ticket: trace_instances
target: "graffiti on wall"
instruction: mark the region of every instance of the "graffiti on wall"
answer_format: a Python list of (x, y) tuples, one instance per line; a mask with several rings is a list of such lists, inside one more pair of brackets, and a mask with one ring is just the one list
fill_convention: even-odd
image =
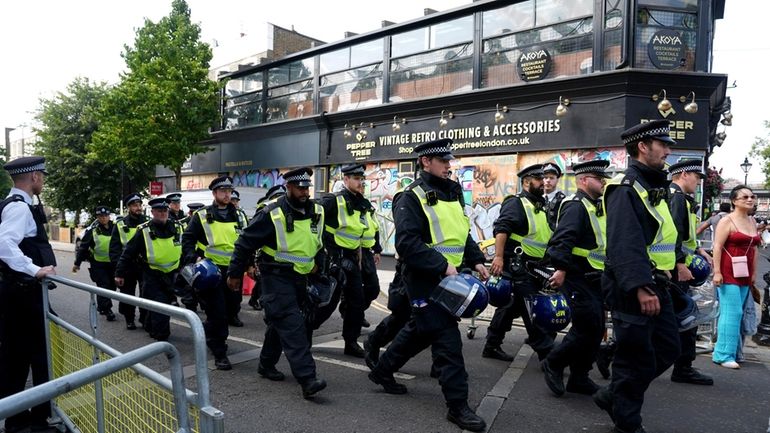
[(233, 178), (233, 183), (235, 187), (244, 186), (268, 189), (273, 186), (283, 184), (285, 183), (281, 173), (287, 170), (275, 169), (259, 169), (255, 170), (232, 171), (228, 174)]

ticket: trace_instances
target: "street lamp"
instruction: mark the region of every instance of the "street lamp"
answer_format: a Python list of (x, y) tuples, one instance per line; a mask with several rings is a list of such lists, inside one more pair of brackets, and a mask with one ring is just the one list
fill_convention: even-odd
[(747, 175), (753, 164), (749, 162), (748, 158), (746, 157), (745, 156), (744, 162), (740, 164), (740, 166), (743, 171), (745, 175), (744, 180), (744, 185), (747, 185)]

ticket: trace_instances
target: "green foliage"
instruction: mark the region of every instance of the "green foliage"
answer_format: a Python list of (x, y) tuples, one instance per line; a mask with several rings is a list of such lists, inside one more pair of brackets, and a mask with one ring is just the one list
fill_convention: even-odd
[(120, 166), (87, 159), (87, 147), (99, 125), (97, 114), (101, 102), (109, 91), (105, 83), (91, 83), (87, 78), (76, 78), (63, 93), (59, 93), (51, 99), (41, 99), (37, 118), (41, 126), (37, 131), (40, 140), (37, 144), (38, 153), (46, 158), (46, 166), (48, 174), (43, 194), (47, 204), (55, 208), (77, 211), (84, 209), (91, 211), (96, 205), (103, 204), (115, 207), (119, 202), (121, 185)]
[(755, 137), (754, 143), (752, 144), (751, 155), (761, 158), (761, 167), (762, 171), (765, 175), (765, 186), (770, 185), (770, 121), (764, 121), (765, 133), (763, 137)]
[(707, 176), (704, 180), (704, 200), (707, 205), (707, 208), (710, 208), (712, 203), (718, 198), (723, 189), (725, 181), (721, 176), (721, 169), (717, 171), (715, 168), (707, 168), (706, 172)]
[(107, 97), (102, 107), (100, 129), (95, 133), (92, 148), (92, 158), (108, 161), (122, 161), (131, 166), (153, 168), (156, 164), (165, 166), (177, 173), (177, 187), (180, 182), (181, 166), (189, 155), (207, 151), (198, 143), (208, 137), (208, 129), (218, 121), (218, 85), (207, 77), (212, 52), (209, 46), (200, 41), (200, 26), (190, 23), (190, 10), (184, 0), (173, 0), (171, 14), (156, 23), (146, 19), (144, 26), (137, 31), (134, 47), (126, 46), (123, 55), (129, 71), (122, 77), (122, 81)]
[[(12, 187), (12, 183), (10, 177), (5, 170), (0, 169), (0, 199), (5, 198)], [(0, 167), (6, 163), (4, 156), (0, 156)]]

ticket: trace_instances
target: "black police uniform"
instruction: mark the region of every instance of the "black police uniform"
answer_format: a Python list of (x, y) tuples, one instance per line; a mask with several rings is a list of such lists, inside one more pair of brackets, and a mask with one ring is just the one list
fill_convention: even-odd
[[(260, 212), (263, 207), (267, 205), (269, 201), (277, 198), (285, 194), (286, 189), (284, 185), (275, 185), (269, 189), (265, 195), (258, 200), (255, 216)], [(259, 301), (262, 292), (261, 288), (262, 284), (262, 279), (257, 267), (255, 271), (254, 285), (248, 303), (254, 310), (262, 310), (262, 307)]]
[[(173, 211), (170, 207), (169, 209), (169, 214), (168, 218), (173, 221), (180, 222), (184, 221), (186, 217), (185, 213), (181, 208), (177, 211)], [(178, 193), (167, 194), (166, 199), (170, 202), (180, 202), (181, 200), (182, 194)]]
[[(140, 264), (137, 262), (132, 264), (126, 264), (124, 276), (124, 284), (116, 289), (121, 293), (136, 296), (136, 286), (142, 287), (141, 278), (142, 274)], [(120, 228), (118, 224), (114, 224), (110, 245), (110, 260), (114, 266), (116, 266), (122, 254), (125, 247), (121, 240)], [(136, 306), (120, 302), (118, 308), (119, 313), (125, 317), (128, 329), (136, 329), (134, 322), (135, 318)], [(125, 225), (122, 229), (125, 233), (127, 229), (137, 227), (148, 220), (147, 216), (143, 214), (136, 217), (128, 213), (121, 219)], [(147, 311), (141, 308), (139, 310), (139, 320), (144, 325)], [(141, 288), (139, 293), (141, 298)], [(125, 199), (124, 202), (129, 203)]]
[[(696, 204), (694, 198), (684, 193), (678, 184), (671, 182), (670, 191), (669, 209), (677, 230), (676, 259), (677, 264), (686, 262), (687, 255), (682, 248), (682, 242), (690, 237), (690, 213), (696, 213)], [(679, 332), (681, 353), (675, 362), (671, 377), (673, 381), (678, 382), (712, 385), (714, 380), (709, 376), (703, 374), (691, 366), (696, 357), (696, 344), (698, 327)], [(672, 273), (672, 280), (679, 285), (683, 293), (689, 293), (689, 282), (678, 282), (678, 274), (675, 269)], [(669, 170), (673, 173), (678, 169), (672, 165)], [(697, 160), (698, 166), (698, 172), (702, 173), (700, 166), (701, 162)], [(688, 201), (691, 206), (688, 212)]]
[[(200, 301), (196, 292), (183, 278), (178, 278), (174, 287), (175, 293), (185, 307), (190, 310), (196, 312)], [(186, 228), (194, 212), (206, 206), (201, 203), (190, 203), (187, 205), (188, 209), (188, 215), (176, 221), (182, 225), (183, 230)], [(200, 251), (198, 255), (202, 256), (204, 252)]]
[[(264, 319), (267, 325), (264, 343), (260, 355), (260, 369), (273, 371), (283, 350), (294, 376), (303, 387), (307, 384), (316, 379), (316, 367), (311, 352), (311, 345), (305, 317), (303, 313), (309, 301), (307, 295), (308, 278), (294, 270), (291, 264), (276, 262), (269, 254), (261, 253), (258, 259), (259, 270), (263, 281), (261, 303), (265, 313)], [(271, 219), (270, 211), (277, 207), (281, 208), (287, 220), (299, 221), (315, 218), (314, 202), (309, 199), (301, 209), (290, 203), (288, 197), (284, 196), (259, 211), (236, 242), (227, 275), (232, 278), (240, 279), (246, 269), (253, 260), (255, 252), (264, 247), (277, 249), (275, 227)], [(314, 258), (315, 265), (320, 269), (326, 259), (323, 247)], [(324, 230), (319, 225), (315, 230)]]
[[(331, 315), (337, 307), (341, 297), (345, 297), (340, 307), (341, 312), (344, 317), (342, 335), (345, 342), (345, 353), (356, 356), (363, 356), (357, 340), (360, 335), (366, 307), (372, 301), (370, 293), (365, 293), (363, 277), (365, 268), (368, 281), (366, 287), (370, 292), (373, 285), (372, 279), (376, 280), (376, 290), (379, 291), (379, 282), (376, 276), (376, 270), (371, 250), (368, 251), (368, 255), (364, 255), (365, 248), (350, 249), (337, 245), (333, 234), (324, 231), (324, 244), (328, 252), (330, 260), (337, 263), (341, 272), (345, 273), (344, 286), (338, 285), (331, 301), (328, 305), (317, 310), (315, 314), (314, 329), (318, 329)], [(369, 212), (373, 212), (371, 203), (361, 195), (352, 192), (346, 188), (336, 194), (329, 194), (322, 199), (320, 204), (324, 207), (326, 225), (335, 229), (339, 227), (337, 198), (340, 194), (345, 200), (349, 216), (359, 212), (363, 215)], [(374, 247), (380, 247), (378, 241)], [(375, 272), (372, 278), (372, 267)], [(375, 234), (375, 240), (379, 235)]]
[(558, 219), (558, 225), (549, 242), (546, 254), (555, 269), (566, 271), (564, 282), (561, 290), (567, 299), (571, 310), (571, 328), (561, 341), (548, 355), (544, 363), (544, 371), (551, 370), (561, 377), (561, 371), (569, 365), (570, 375), (566, 390), (591, 395), (599, 388), (588, 377), (604, 333), (603, 299), (601, 293), (601, 271), (591, 266), (586, 258), (571, 254), (574, 247), (592, 250), (597, 247), (595, 235), (586, 209), (581, 200), (585, 198), (594, 204), (597, 209), (601, 209), (601, 201), (591, 199), (585, 192), (578, 190), (575, 195), (563, 201)]
[[(497, 308), (493, 316), (487, 331), (486, 343), (484, 351), (489, 355), (490, 351), (503, 352), (500, 348), (506, 333), (511, 330), (513, 320), (517, 317), (522, 317), (528, 336), (527, 342), (538, 355), (541, 361), (554, 346), (555, 332), (547, 332), (532, 322), (526, 306), (526, 298), (537, 293), (539, 289), (537, 285), (522, 266), (520, 271), (511, 275), (513, 286), (513, 293), (512, 302), (501, 308)], [(502, 203), (499, 218), (494, 222), (493, 234), (504, 233), (509, 235), (504, 251), (504, 270), (511, 270), (511, 263), (515, 255), (514, 250), (522, 244), (509, 236), (513, 233), (524, 236), (528, 231), (528, 220), (520, 196), (528, 199), (535, 207), (535, 212), (543, 212), (545, 206), (544, 197), (532, 194), (527, 191), (523, 191), (516, 195), (506, 198)], [(531, 260), (540, 260), (522, 253), (521, 263)], [(490, 356), (496, 358), (500, 356)]]
[[(202, 307), (206, 313), (206, 319), (204, 323), (207, 345), (217, 360), (226, 358), (227, 346), (226, 341), (229, 334), (228, 323), (232, 308), (228, 312), (228, 305), (241, 296), (239, 292), (233, 292), (227, 286), (226, 278), (227, 266), (218, 266), (222, 276), (216, 288), (212, 290), (197, 293)], [(182, 255), (184, 264), (195, 263), (197, 259), (205, 257), (204, 252), (198, 249), (197, 244), (207, 245), (207, 239), (198, 212), (189, 222), (182, 238)], [(206, 207), (206, 218), (210, 218), (214, 221), (236, 223), (240, 221), (238, 211), (232, 204), (228, 204), (225, 209), (220, 209), (214, 204)]]
[[(450, 411), (467, 408), (468, 388), (467, 375), (462, 354), (462, 343), (457, 319), (441, 307), (428, 301), (425, 306), (413, 309), (411, 318), (396, 336), (388, 348), (380, 357), (370, 376), (375, 383), (383, 384), (388, 392), (395, 382), (392, 375), (410, 359), (429, 346), (431, 347), (434, 367), (439, 374), (439, 382)], [(462, 187), (456, 182), (421, 171), (418, 179), (397, 196), (393, 205), (396, 236), (396, 249), (403, 263), (403, 274), (409, 299), (413, 303), (428, 299), (431, 293), (444, 277), (448, 262), (444, 256), (428, 246), (431, 241), (429, 222), (416, 195), (410, 191), (419, 185), (426, 191), (434, 191), (437, 201), (458, 201), (464, 207)], [(469, 233), (464, 248), (464, 263), (469, 267), (484, 263), (485, 258)], [(406, 391), (402, 389), (393, 393), (402, 393)]]
[[(168, 273), (150, 268), (147, 257), (144, 231), (149, 231), (151, 239), (164, 239), (173, 238), (175, 245), (181, 244), (181, 227), (174, 221), (169, 220), (161, 224), (153, 219), (140, 225), (135, 236), (129, 241), (116, 266), (115, 277), (124, 278), (132, 272), (135, 263), (140, 263), (142, 275), (141, 291), (144, 299), (150, 300), (170, 305), (176, 299), (173, 290), (178, 268)], [(145, 320), (145, 329), (152, 338), (161, 341), (167, 340), (170, 335), (170, 317), (165, 314), (149, 311)]]
[[(24, 391), (31, 368), (33, 385), (39, 385), (49, 380), (46, 343), (42, 288), (41, 282), (33, 276), (11, 269), (8, 264), (0, 259), (0, 399)], [(22, 254), (31, 260), (34, 265), (41, 267), (56, 265), (56, 259), (46, 233), (44, 225), (47, 221), (42, 206), (29, 204), (21, 194), (13, 194), (14, 190), (10, 190), (12, 194), (0, 202), (0, 227), (2, 223), (3, 211), (10, 205), (19, 206), (19, 202), (28, 208), (35, 223), (36, 233), (34, 237), (24, 237), (18, 246)], [(35, 427), (48, 427), (47, 418), (51, 416), (51, 404), (46, 402), (7, 418), (4, 423), (7, 431), (21, 430), (31, 425)], [(44, 171), (44, 157), (24, 157), (7, 163), (4, 167), (11, 175), (33, 171)]]
[(411, 306), (406, 291), (406, 285), (403, 278), (402, 272), (403, 264), (400, 258), (396, 262), (394, 277), (388, 288), (388, 298), (387, 307), (391, 313), (382, 320), (373, 331), (369, 333), (364, 343), (364, 348), (366, 353), (365, 360), (367, 365), (372, 370), (379, 360), (380, 349), (390, 343), (409, 320), (411, 316)]
[[(548, 223), (552, 231), (556, 229), (556, 224), (560, 207), (563, 200), (566, 196), (561, 190), (556, 190), (552, 197), (549, 198), (548, 195), (544, 195), (545, 205)], [(555, 173), (559, 179), (562, 175), (562, 171), (555, 163), (547, 163), (543, 165), (543, 173), (551, 172)]]
[[(95, 247), (95, 236), (111, 236), (114, 229), (114, 223), (109, 220), (107, 226), (102, 226), (98, 221), (94, 221), (85, 232), (76, 252), (74, 264), (77, 268), (85, 261), (89, 261), (89, 274), (91, 279), (98, 287), (113, 291), (117, 290), (114, 281), (115, 264), (111, 261), (103, 262), (95, 260), (93, 256), (93, 251)], [(106, 315), (108, 320), (113, 321), (115, 316), (112, 310), (112, 302), (110, 298), (97, 296), (97, 309), (100, 314)]]
[[(598, 405), (612, 414), (616, 427), (624, 431), (632, 432), (641, 427), (641, 410), (644, 399), (644, 393), (652, 381), (670, 367), (680, 352), (678, 330), (670, 296), (666, 287), (655, 283), (664, 277), (659, 272), (653, 273), (646, 245), (652, 245), (659, 225), (648, 213), (638, 194), (632, 186), (634, 180), (651, 193), (651, 200), (663, 199), (667, 196), (668, 180), (665, 172), (652, 168), (632, 159), (625, 173), (625, 181), (619, 186), (606, 190), (605, 199), (607, 218), (607, 261), (602, 283), (603, 290), (609, 297), (608, 302), (612, 309), (613, 329), (616, 340), (616, 351), (612, 366), (612, 382), (608, 388), (599, 391), (593, 396)], [(660, 313), (656, 316), (642, 316), (636, 290), (642, 287), (647, 287), (655, 292), (660, 303)]]

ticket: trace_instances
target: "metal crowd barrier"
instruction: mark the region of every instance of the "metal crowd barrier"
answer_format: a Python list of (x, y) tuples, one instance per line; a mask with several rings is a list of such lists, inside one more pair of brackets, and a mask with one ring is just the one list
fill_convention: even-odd
[[(89, 317), (91, 330), (90, 335), (50, 312), (47, 288), (43, 290), (49, 374), (51, 381), (16, 394), (0, 401), (0, 419), (12, 413), (10, 407), (15, 408), (17, 412), (53, 398), (53, 409), (70, 431), (87, 433), (122, 432), (224, 433), (224, 413), (211, 406), (204, 328), (198, 315), (189, 310), (108, 290), (57, 276), (44, 279), (44, 288), (49, 281), (90, 293)], [(168, 343), (154, 343), (128, 353), (123, 354), (98, 339), (96, 301), (97, 295), (186, 321), (192, 332), (195, 360), (196, 392), (185, 389), (178, 352)], [(138, 362), (161, 353), (167, 353), (172, 363), (171, 380)], [(178, 375), (174, 363), (179, 363)]]

